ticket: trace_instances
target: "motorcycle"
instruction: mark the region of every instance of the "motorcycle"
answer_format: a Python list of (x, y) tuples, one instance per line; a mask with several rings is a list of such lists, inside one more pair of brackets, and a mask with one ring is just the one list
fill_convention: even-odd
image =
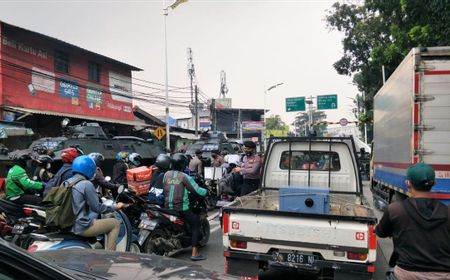
[(0, 225), (0, 236), (20, 247), (26, 248), (30, 242), (29, 238), (29, 234), (43, 227), (45, 223), (45, 207), (33, 205), (21, 205), (4, 199), (0, 199), (0, 210), (1, 214)]
[[(142, 247), (144, 252), (160, 255), (170, 256), (183, 249), (191, 246), (191, 231), (189, 226), (180, 216), (180, 212), (169, 209), (163, 208), (156, 205), (148, 205), (146, 211), (142, 213), (139, 227), (140, 229), (138, 242)], [(190, 198), (192, 211), (196, 214), (200, 215), (200, 227), (201, 237), (199, 242), (201, 247), (205, 246), (208, 243), (210, 235), (210, 225), (207, 216), (207, 208), (205, 199), (191, 193)]]
[(217, 202), (219, 198), (218, 199), (217, 190), (217, 180), (205, 179), (195, 172), (190, 171), (190, 175), (198, 185), (202, 188), (207, 189), (208, 192), (205, 198), (206, 207), (208, 211), (214, 210), (216, 207)]
[[(30, 237), (33, 241), (28, 248), (28, 251), (33, 252), (47, 250), (72, 249), (97, 249), (104, 248), (105, 242), (104, 234), (96, 237), (83, 237), (70, 232), (60, 231), (56, 231), (54, 232), (34, 233), (30, 233)], [(116, 251), (120, 251), (122, 252), (129, 251), (137, 253), (141, 251), (140, 247), (137, 242), (137, 236), (132, 234), (132, 226), (127, 216), (121, 209), (112, 213), (102, 215), (102, 218), (114, 217), (120, 221), (120, 228), (117, 240)], [(108, 205), (113, 203), (114, 201), (110, 199), (102, 198), (103, 202)], [(117, 192), (121, 193), (125, 190), (122, 185)], [(132, 205), (130, 204), (125, 206), (126, 208)]]

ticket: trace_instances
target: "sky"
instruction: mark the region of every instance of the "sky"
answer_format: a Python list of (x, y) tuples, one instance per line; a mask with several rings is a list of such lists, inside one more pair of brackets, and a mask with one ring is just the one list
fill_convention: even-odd
[[(205, 95), (215, 98), (219, 96), (221, 70), (225, 70), (227, 77), (228, 97), (232, 99), (233, 108), (264, 108), (264, 90), (277, 83), (284, 84), (268, 92), (266, 100), (268, 115), (277, 114), (288, 124), (293, 123), (296, 113), (285, 113), (285, 97), (338, 94), (338, 110), (326, 110), (328, 121), (336, 122), (343, 118), (354, 120), (351, 100), (358, 92), (350, 77), (338, 75), (331, 65), (342, 56), (342, 33), (328, 30), (325, 20), (327, 12), (335, 1), (269, 0), (190, 0), (173, 10), (169, 9), (167, 20), (168, 72), (169, 86), (189, 87), (187, 48), (192, 48), (198, 86)], [(66, 0), (42, 1), (0, 0), (0, 20), (62, 40), (141, 68), (143, 72), (134, 72), (133, 77), (161, 84), (165, 82), (163, 1)], [(163, 115), (165, 107), (149, 104), (141, 104), (153, 115)], [(172, 107), (170, 112), (172, 117), (182, 117), (190, 115), (187, 108)], [(188, 101), (191, 94), (182, 91), (172, 95), (179, 100)], [(163, 85), (151, 84), (158, 89), (163, 89)], [(147, 93), (159, 90), (145, 88)], [(164, 5), (168, 6), (174, 2), (167, 0)]]

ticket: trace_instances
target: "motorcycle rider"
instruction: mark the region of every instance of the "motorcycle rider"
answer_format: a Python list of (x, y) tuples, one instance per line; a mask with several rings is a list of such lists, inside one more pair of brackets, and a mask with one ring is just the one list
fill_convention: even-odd
[(104, 161), (104, 156), (100, 153), (90, 153), (88, 156), (92, 158), (94, 161), (96, 165), (96, 172), (94, 178), (91, 182), (95, 185), (94, 186), (99, 188), (97, 191), (103, 195), (106, 195), (107, 190), (110, 190), (113, 197), (116, 198), (118, 194), (117, 190), (118, 190), (119, 185), (110, 182), (106, 180), (102, 170), (102, 165)]
[(104, 205), (99, 200), (95, 188), (91, 181), (95, 176), (97, 167), (94, 161), (91, 157), (83, 155), (75, 159), (72, 166), (74, 176), (67, 181), (76, 180), (80, 178), (84, 179), (73, 186), (72, 191), (72, 205), (73, 211), (76, 217), (75, 222), (72, 228), (72, 233), (86, 237), (93, 237), (102, 234), (106, 234), (106, 242), (105, 246), (107, 250), (114, 251), (116, 247), (116, 242), (120, 227), (120, 222), (115, 218), (97, 219), (100, 214), (109, 213), (124, 207), (124, 204), (120, 202), (111, 206)]
[(61, 167), (48, 183), (45, 189), (44, 190), (44, 195), (45, 195), (50, 192), (51, 188), (55, 187), (59, 187), (59, 183), (63, 182), (72, 177), (73, 177), (72, 168), (72, 163), (76, 157), (78, 157), (81, 153), (81, 151), (73, 147), (69, 147), (64, 149), (61, 151), (61, 159), (63, 163), (62, 167)]
[(201, 235), (200, 228), (200, 217), (191, 210), (190, 209), (188, 191), (204, 197), (207, 193), (207, 190), (199, 187), (192, 177), (182, 172), (186, 168), (187, 159), (185, 155), (180, 153), (177, 153), (172, 156), (172, 169), (166, 172), (163, 180), (165, 203), (165, 207), (174, 210), (179, 211), (183, 220), (190, 225), (192, 232), (192, 249), (191, 260), (195, 261), (206, 260), (205, 256), (201, 255), (198, 251), (200, 235)]
[(141, 155), (137, 153), (132, 153), (128, 155), (129, 169), (139, 167), (142, 163), (143, 159)]
[(390, 263), (395, 262), (394, 273), (396, 280), (421, 280), (450, 279), (450, 214), (448, 206), (432, 198), (431, 189), (435, 183), (435, 172), (429, 164), (419, 163), (409, 167), (406, 171), (406, 185), (412, 196), (403, 201), (390, 204), (374, 231), (380, 238), (393, 237), (395, 261), (391, 259)]
[(252, 141), (244, 141), (244, 149), (245, 155), (242, 160), (241, 167), (236, 167), (233, 172), (239, 172), (243, 177), (243, 183), (241, 186), (241, 196), (249, 193), (257, 189), (259, 185), (260, 181), (260, 171), (262, 163), (261, 157), (255, 153), (256, 149), (256, 144)]
[(116, 184), (123, 185), (127, 184), (126, 173), (126, 172), (129, 168), (128, 163), (127, 165), (128, 157), (128, 153), (123, 151), (122, 151), (117, 154), (116, 162), (113, 167), (113, 175), (112, 182)]
[(8, 172), (6, 180), (6, 199), (15, 203), (20, 204), (29, 204), (38, 205), (42, 202), (42, 198), (30, 193), (35, 192), (40, 192), (45, 187), (46, 183), (34, 181), (30, 179), (26, 173), (25, 168), (27, 167), (27, 163), (32, 159), (28, 154), (24, 154), (20, 155), (14, 155), (13, 160), (14, 165)]
[(35, 160), (37, 165), (32, 178), (34, 181), (47, 182), (53, 177), (53, 174), (49, 171), (51, 167), (51, 162), (52, 164), (53, 160), (50, 156), (46, 155), (39, 155)]
[(156, 159), (155, 164), (156, 168), (153, 172), (152, 178), (150, 182), (150, 188), (148, 200), (151, 203), (155, 203), (160, 205), (164, 205), (163, 188), (163, 181), (165, 173), (170, 169), (171, 161), (170, 157), (165, 154), (160, 154)]

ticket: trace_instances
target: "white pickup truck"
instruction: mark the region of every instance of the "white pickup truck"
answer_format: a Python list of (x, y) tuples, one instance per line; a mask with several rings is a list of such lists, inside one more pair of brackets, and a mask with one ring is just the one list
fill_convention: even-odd
[(237, 199), (222, 210), (224, 255), (226, 259), (226, 269), (229, 274), (241, 276), (247, 279), (257, 279), (259, 270), (271, 267), (283, 267), (305, 271), (329, 278), (350, 280), (355, 279), (371, 279), (375, 268), (377, 242), (374, 232), (374, 227), (377, 221), (371, 208), (363, 196), (362, 187), (353, 139), (348, 136), (338, 138), (279, 138), (271, 139), (266, 157), (260, 190)]

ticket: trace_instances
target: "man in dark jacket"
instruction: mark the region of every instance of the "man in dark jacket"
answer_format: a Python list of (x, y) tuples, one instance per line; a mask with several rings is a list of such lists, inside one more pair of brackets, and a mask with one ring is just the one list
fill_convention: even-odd
[(435, 182), (435, 173), (431, 166), (420, 162), (408, 168), (406, 172), (406, 184), (412, 196), (404, 201), (390, 204), (383, 216), (375, 231), (380, 238), (393, 237), (394, 251), (397, 256), (396, 265), (394, 269), (395, 277), (400, 280), (450, 279), (450, 234), (449, 207), (432, 198), (431, 189)]
[(113, 183), (118, 184), (124, 185), (127, 184), (126, 171), (127, 171), (129, 167), (127, 163), (128, 157), (128, 153), (122, 151), (117, 154), (117, 160), (113, 167), (113, 177), (112, 179)]

